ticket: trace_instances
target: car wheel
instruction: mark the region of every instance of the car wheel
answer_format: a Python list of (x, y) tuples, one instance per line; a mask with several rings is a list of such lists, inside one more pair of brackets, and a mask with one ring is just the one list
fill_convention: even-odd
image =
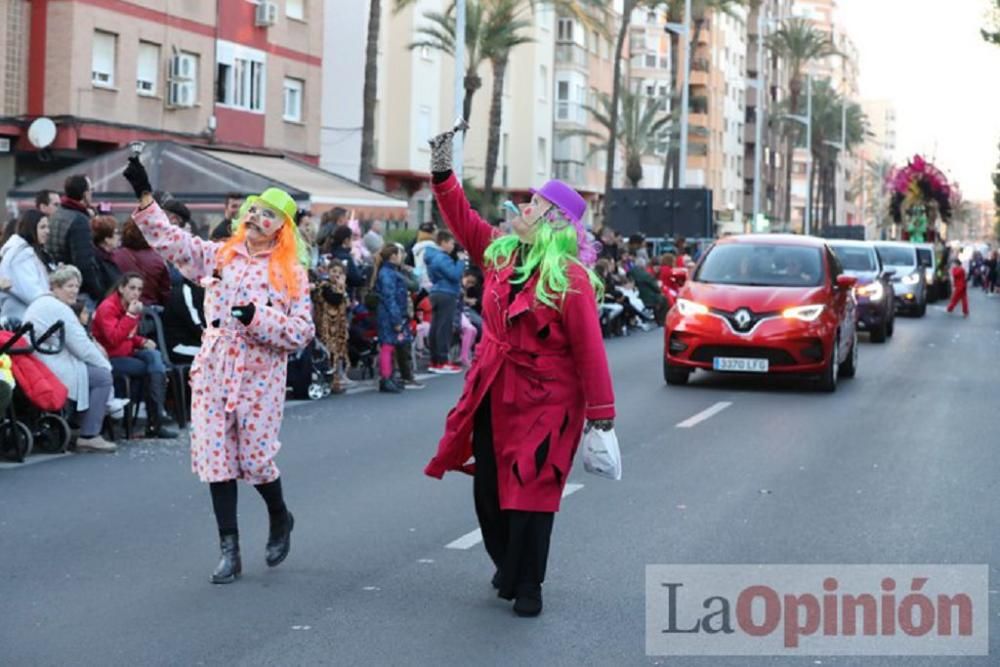
[(877, 326), (871, 329), (870, 336), (871, 343), (884, 343), (888, 335), (888, 324), (887, 319), (883, 319)]
[(845, 378), (851, 378), (855, 377), (857, 369), (859, 351), (857, 334), (855, 332), (850, 351), (847, 358), (840, 365), (838, 371), (839, 376)]
[(691, 371), (687, 369), (669, 364), (667, 361), (664, 361), (663, 367), (665, 380), (668, 385), (675, 386), (679, 386), (686, 385), (690, 376)]
[(917, 318), (923, 318), (926, 314), (927, 308), (927, 304), (926, 300), (917, 306), (915, 313)]
[(818, 387), (820, 391), (831, 393), (836, 391), (837, 383), (837, 375), (839, 363), (839, 338), (834, 343), (830, 358), (819, 379)]

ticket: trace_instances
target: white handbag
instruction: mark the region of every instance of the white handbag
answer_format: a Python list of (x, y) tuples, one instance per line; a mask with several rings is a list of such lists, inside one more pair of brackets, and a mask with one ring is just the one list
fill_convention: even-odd
[(585, 470), (590, 473), (613, 480), (620, 480), (622, 476), (622, 459), (617, 437), (613, 429), (606, 431), (595, 428), (589, 428), (585, 433), (583, 439), (583, 460)]

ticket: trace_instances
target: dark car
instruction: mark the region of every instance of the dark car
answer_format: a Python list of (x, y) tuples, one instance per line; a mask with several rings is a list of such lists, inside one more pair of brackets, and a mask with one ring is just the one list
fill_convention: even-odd
[(892, 280), (897, 312), (906, 312), (920, 318), (925, 317), (927, 306), (926, 266), (920, 264), (915, 244), (907, 242), (880, 242), (873, 243), (884, 268), (894, 271)]
[(883, 343), (894, 333), (895, 303), (892, 279), (894, 271), (886, 269), (872, 242), (836, 240), (829, 243), (843, 266), (846, 274), (856, 277), (858, 281), (855, 290), (857, 305), (857, 326), (859, 330), (868, 332), (873, 343)]

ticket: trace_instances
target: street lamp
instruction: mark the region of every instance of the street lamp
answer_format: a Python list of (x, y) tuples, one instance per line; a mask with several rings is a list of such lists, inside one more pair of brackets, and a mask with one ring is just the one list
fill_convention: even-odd
[(812, 159), (812, 135), (811, 131), (812, 123), (812, 74), (807, 75), (807, 112), (805, 116), (789, 114), (782, 115), (783, 118), (797, 122), (805, 126), (807, 135), (807, 202), (804, 215), (804, 234), (808, 235), (811, 234), (812, 179), (813, 160)]
[[(841, 142), (836, 142), (828, 140), (822, 142), (826, 145), (835, 148), (838, 152), (838, 176), (840, 175), (841, 167), (841, 157), (845, 154), (847, 149), (846, 145), (847, 131), (847, 100), (845, 98), (842, 104), (842, 115)], [(843, 183), (844, 188), (846, 193), (846, 183)], [(845, 206), (846, 204), (846, 195), (845, 197)]]
[(691, 68), (691, 48), (689, 36), (691, 32), (691, 0), (685, 0), (684, 18), (682, 24), (670, 23), (665, 24), (665, 30), (679, 36), (684, 42), (684, 67), (682, 81), (682, 97), (681, 102), (682, 110), (680, 132), (680, 139), (678, 184), (679, 188), (684, 188), (686, 184), (687, 158), (688, 152), (689, 93), (689, 84)]

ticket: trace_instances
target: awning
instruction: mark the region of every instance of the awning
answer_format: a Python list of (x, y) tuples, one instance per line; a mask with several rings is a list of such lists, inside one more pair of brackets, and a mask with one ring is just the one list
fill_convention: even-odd
[(408, 213), (408, 202), (385, 194), (330, 172), (312, 166), (307, 163), (284, 157), (226, 151), (197, 149), (219, 160), (270, 180), (287, 184), (295, 189), (309, 193), (311, 208), (315, 214), (334, 207), (340, 207), (354, 211), (354, 217), (362, 219), (378, 218), (405, 219)]
[[(408, 203), (335, 174), (294, 159), (273, 155), (204, 148), (167, 141), (146, 142), (141, 158), (156, 189), (167, 191), (193, 209), (220, 211), (227, 193), (254, 194), (272, 186), (284, 189), (301, 205), (307, 205), (317, 214), (334, 207), (349, 209), (357, 219), (405, 219), (408, 214)], [(130, 152), (129, 147), (122, 147), (15, 187), (6, 195), (21, 208), (33, 207), (35, 193), (43, 189), (61, 192), (67, 175), (82, 173), (91, 178), (94, 202), (109, 201), (121, 209), (131, 209), (135, 199), (130, 187), (121, 174)]]

